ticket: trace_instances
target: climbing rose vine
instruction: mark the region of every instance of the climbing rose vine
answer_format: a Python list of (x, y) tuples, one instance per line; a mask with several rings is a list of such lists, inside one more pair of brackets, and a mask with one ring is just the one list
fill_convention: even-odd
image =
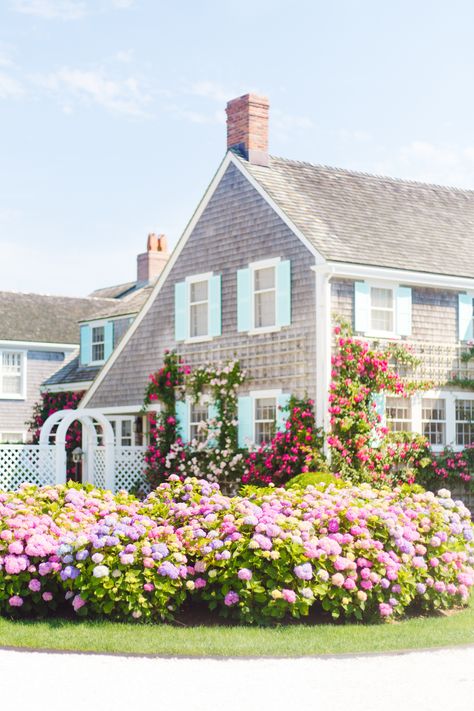
[(406, 398), (416, 389), (421, 389), (426, 386), (404, 382), (395, 371), (390, 368), (390, 360), (396, 356), (397, 360), (416, 366), (416, 361), (410, 353), (397, 347), (396, 352), (392, 346), (382, 350), (370, 347), (368, 343), (355, 339), (344, 326), (334, 329), (337, 340), (337, 352), (332, 358), (332, 381), (330, 385), (329, 406), (331, 432), (327, 440), (331, 450), (333, 468), (349, 481), (394, 482), (414, 482), (418, 473), (430, 464), (431, 458), (427, 439), (420, 435), (403, 432), (390, 432), (382, 423), (382, 415), (377, 412), (376, 397), (378, 393), (390, 393)]
[(242, 483), (259, 483), (266, 484), (273, 483), (281, 485), (300, 473), (318, 469), (325, 465), (323, 451), (324, 436), (321, 429), (316, 427), (313, 400), (299, 400), (293, 397), (284, 409), (288, 414), (284, 430), (276, 432), (270, 443), (262, 443), (255, 451), (250, 452), (245, 462), (245, 470), (242, 476)]

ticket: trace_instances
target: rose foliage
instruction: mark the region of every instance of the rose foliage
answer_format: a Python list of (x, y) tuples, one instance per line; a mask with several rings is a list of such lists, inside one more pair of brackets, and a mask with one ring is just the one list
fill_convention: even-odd
[(407, 486), (374, 490), (369, 484), (313, 486), (302, 489), (258, 489), (246, 496), (224, 497), (217, 484), (202, 479), (171, 477), (141, 501), (123, 492), (116, 494), (74, 484), (39, 488), (25, 484), (18, 492), (0, 494), (0, 613), (46, 615), (67, 605), (79, 615), (90, 617), (106, 616), (121, 620), (157, 620), (174, 618), (186, 600), (194, 599), (206, 604), (210, 610), (242, 622), (265, 624), (288, 616), (299, 617), (320, 609), (336, 618), (365, 620), (393, 618), (413, 609), (429, 611), (464, 604), (474, 583), (473, 529), (468, 511), (461, 502), (452, 500), (447, 489), (437, 495)]

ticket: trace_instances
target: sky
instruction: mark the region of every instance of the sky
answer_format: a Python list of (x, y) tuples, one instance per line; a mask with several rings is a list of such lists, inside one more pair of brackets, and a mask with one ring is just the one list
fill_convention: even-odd
[(374, 173), (474, 189), (474, 44), (472, 40), (474, 5), (470, 0), (395, 0), (172, 0), (0, 0), (0, 290), (83, 296), (102, 286), (135, 280), (137, 254), (145, 250), (148, 232), (166, 233), (172, 246), (176, 243), (226, 152), (225, 104), (230, 99), (253, 90), (270, 98), (270, 151), (273, 155)]

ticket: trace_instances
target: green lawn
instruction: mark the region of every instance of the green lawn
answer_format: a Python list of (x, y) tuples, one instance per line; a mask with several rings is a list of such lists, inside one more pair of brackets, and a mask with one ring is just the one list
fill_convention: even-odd
[(189, 657), (206, 656), (258, 656), (291, 657), (316, 655), (390, 651), (469, 644), (474, 644), (474, 603), (468, 609), (450, 615), (427, 618), (414, 618), (397, 623), (370, 625), (296, 624), (268, 629), (218, 625), (185, 627), (169, 625), (146, 625), (64, 620), (38, 621), (17, 621), (0, 619), (0, 647), (25, 647), (46, 649), (165, 655)]

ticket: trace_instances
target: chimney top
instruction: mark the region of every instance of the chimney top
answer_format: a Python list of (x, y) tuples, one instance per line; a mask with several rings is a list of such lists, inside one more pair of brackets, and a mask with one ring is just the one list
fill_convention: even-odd
[(140, 284), (150, 283), (156, 280), (164, 268), (170, 256), (168, 249), (166, 236), (162, 234), (149, 233), (147, 241), (147, 251), (137, 256), (137, 282)]
[(268, 141), (269, 105), (268, 98), (254, 94), (246, 94), (228, 102), (226, 107), (227, 119), (227, 148), (238, 152), (251, 163), (265, 166), (269, 166)]

